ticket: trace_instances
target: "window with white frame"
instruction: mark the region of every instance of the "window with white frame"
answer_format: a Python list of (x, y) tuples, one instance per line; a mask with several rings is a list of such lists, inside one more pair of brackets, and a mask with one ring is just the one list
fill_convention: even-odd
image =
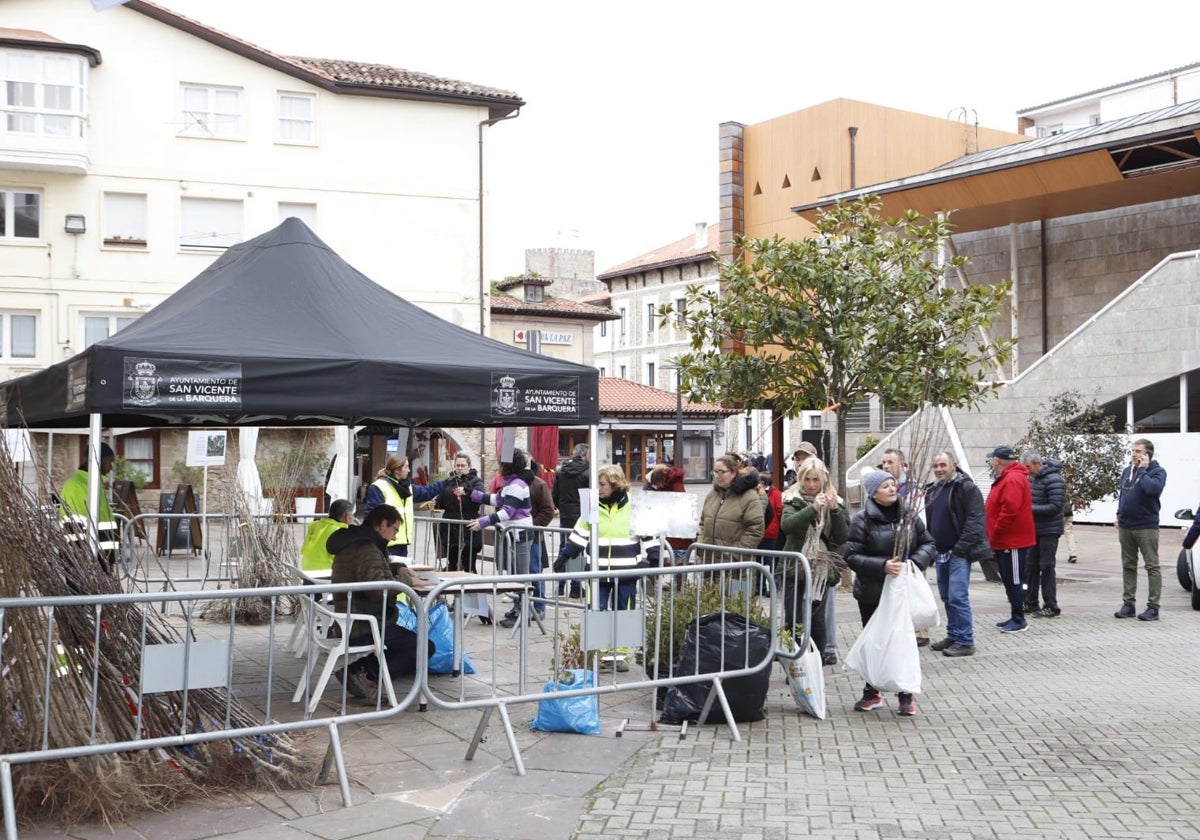
[(620, 318), (619, 323), (619, 335), (623, 336), (626, 335), (627, 323), (626, 314), (626, 310), (623, 306), (619, 311)]
[(655, 331), (655, 327), (656, 303), (652, 302), (646, 304), (646, 333), (652, 333)]
[(0, 316), (0, 358), (34, 358), (37, 353), (37, 323), (38, 319), (36, 314), (16, 312), (2, 312)]
[(145, 247), (147, 243), (147, 196), (143, 194), (121, 193), (104, 193), (102, 219), (104, 245), (120, 247)]
[(315, 142), (315, 96), (311, 94), (284, 92), (278, 93), (278, 138), (280, 142), (310, 144)]
[(82, 137), (84, 132), (86, 61), (82, 56), (44, 53), (25, 50), (0, 51), (0, 70), (3, 74), (4, 87), (2, 104), (4, 115), (2, 130), (10, 133), (35, 134), (56, 137)]
[(305, 223), (309, 228), (315, 230), (317, 225), (317, 205), (313, 203), (278, 202), (278, 221), (282, 222), (288, 218), (294, 217)]
[(599, 366), (599, 377), (607, 377), (607, 370), (605, 366)]
[(160, 486), (159, 477), (159, 433), (155, 431), (147, 431), (117, 436), (116, 441), (115, 454), (124, 459), (128, 467), (138, 470), (146, 476), (146, 488), (154, 489)]
[(104, 340), (135, 321), (137, 316), (106, 314), (85, 314), (82, 318), (82, 330), (84, 345), (84, 349), (99, 341)]
[(684, 328), (686, 319), (687, 309), (687, 298), (677, 298), (675, 302), (675, 326), (680, 329)]
[(0, 241), (12, 241), (35, 240), (40, 238), (40, 216), (42, 196), (40, 191), (24, 189), (2, 189), (0, 193)]
[(646, 384), (651, 387), (656, 387), (656, 364), (652, 362), (647, 364), (646, 369), (647, 373)]
[(183, 197), (181, 204), (180, 246), (187, 249), (226, 248), (242, 241), (243, 219), (243, 201), (233, 200)]
[(191, 136), (226, 138), (240, 138), (242, 134), (242, 110), (243, 96), (241, 88), (237, 88), (184, 84), (181, 91), (182, 103), (182, 133)]
[(607, 337), (607, 321), (601, 321), (599, 325), (599, 333), (600, 337)]
[(619, 378), (623, 379), (627, 378), (627, 366), (623, 364), (619, 366)]

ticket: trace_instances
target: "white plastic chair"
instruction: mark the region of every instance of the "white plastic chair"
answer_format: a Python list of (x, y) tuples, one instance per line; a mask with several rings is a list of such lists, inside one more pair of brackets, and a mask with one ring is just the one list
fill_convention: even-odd
[[(364, 654), (375, 653), (379, 662), (379, 680), (392, 706), (398, 705), (384, 654), (385, 647), (380, 633), (378, 618), (370, 614), (340, 613), (310, 598), (305, 597), (301, 599), (301, 618), (308, 633), (308, 650), (312, 655), (309, 663), (305, 666), (292, 702), (299, 703), (311, 681), (311, 671), (315, 671), (322, 653), (326, 655), (325, 664), (311, 692), (306, 716), (313, 713), (330, 678), (336, 669), (343, 667), (340, 663), (343, 657), (355, 657)], [(350, 628), (354, 621), (366, 622), (370, 627), (372, 642), (360, 644), (350, 644)], [(340, 634), (330, 639), (329, 629), (335, 626), (339, 628)]]

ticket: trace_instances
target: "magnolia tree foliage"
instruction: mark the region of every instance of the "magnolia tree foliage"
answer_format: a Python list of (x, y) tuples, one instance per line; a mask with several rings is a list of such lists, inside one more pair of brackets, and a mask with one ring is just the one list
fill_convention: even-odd
[(1104, 414), (1094, 399), (1088, 402), (1078, 390), (1067, 390), (1049, 399), (1030, 417), (1029, 428), (1018, 443), (1018, 449), (1033, 449), (1043, 456), (1060, 461), (1068, 498), (1074, 510), (1079, 511), (1096, 502), (1115, 496), (1119, 488), (1120, 474), (1126, 463), (1127, 451), (1125, 436), (1114, 432), (1114, 422), (1111, 416)]
[[(845, 470), (845, 414), (874, 393), (890, 408), (915, 408), (926, 403), (951, 407), (971, 407), (987, 397), (992, 388), (987, 369), (1006, 360), (1012, 348), (1010, 339), (988, 340), (985, 333), (1004, 306), (1009, 284), (948, 288), (944, 279), (962, 259), (938, 258), (952, 228), (947, 218), (925, 218), (911, 211), (898, 220), (882, 220), (876, 196), (839, 204), (818, 216), (813, 237), (798, 241), (737, 238), (738, 257), (720, 262), (720, 293), (697, 286), (688, 288), (683, 319), (692, 349), (678, 359), (686, 389), (695, 398), (748, 408), (770, 404), (783, 416), (796, 417), (801, 410), (830, 409), (838, 416), (837, 476)], [(664, 324), (677, 316), (670, 304), (660, 310)]]

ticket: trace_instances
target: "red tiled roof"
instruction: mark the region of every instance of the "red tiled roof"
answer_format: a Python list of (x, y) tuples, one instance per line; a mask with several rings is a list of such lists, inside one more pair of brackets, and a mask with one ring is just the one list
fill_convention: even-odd
[(618, 265), (596, 276), (599, 281), (643, 270), (696, 261), (707, 257), (719, 249), (719, 229), (717, 225), (708, 225), (706, 243), (703, 247), (697, 248), (694, 235), (676, 241)]
[(290, 59), (327, 76), (337, 83), (343, 84), (426, 91), (468, 97), (487, 97), (520, 102), (520, 97), (513, 92), (384, 65), (337, 59), (325, 59), (294, 56)]
[(555, 296), (546, 296), (542, 302), (531, 302), (500, 292), (492, 291), (490, 308), (493, 313), (528, 315), (544, 317), (598, 321), (618, 320), (621, 316), (611, 309)]
[(262, 48), (146, 0), (129, 0), (126, 7), (220, 47), (334, 93), (366, 95), (490, 105), (493, 117), (506, 114), (525, 104), (514, 92), (382, 65), (342, 60), (289, 57)]
[[(666, 414), (675, 415), (677, 408), (677, 398), (675, 393), (613, 377), (600, 377), (599, 382), (599, 401), (601, 414)], [(682, 403), (682, 414), (692, 417), (724, 417), (739, 413), (737, 409), (727, 409), (715, 404), (691, 402), (685, 399)]]

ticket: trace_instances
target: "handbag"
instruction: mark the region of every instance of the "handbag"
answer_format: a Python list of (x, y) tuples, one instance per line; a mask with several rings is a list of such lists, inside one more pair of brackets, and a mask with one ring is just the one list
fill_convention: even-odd
[(899, 577), (903, 584), (912, 617), (913, 630), (926, 630), (940, 626), (940, 614), (932, 590), (924, 573), (911, 560), (906, 562), (904, 571)]
[(846, 666), (857, 673), (869, 684), (878, 690), (912, 693), (921, 693), (921, 663), (907, 598), (901, 581), (903, 577), (887, 576), (879, 605), (847, 655)]

